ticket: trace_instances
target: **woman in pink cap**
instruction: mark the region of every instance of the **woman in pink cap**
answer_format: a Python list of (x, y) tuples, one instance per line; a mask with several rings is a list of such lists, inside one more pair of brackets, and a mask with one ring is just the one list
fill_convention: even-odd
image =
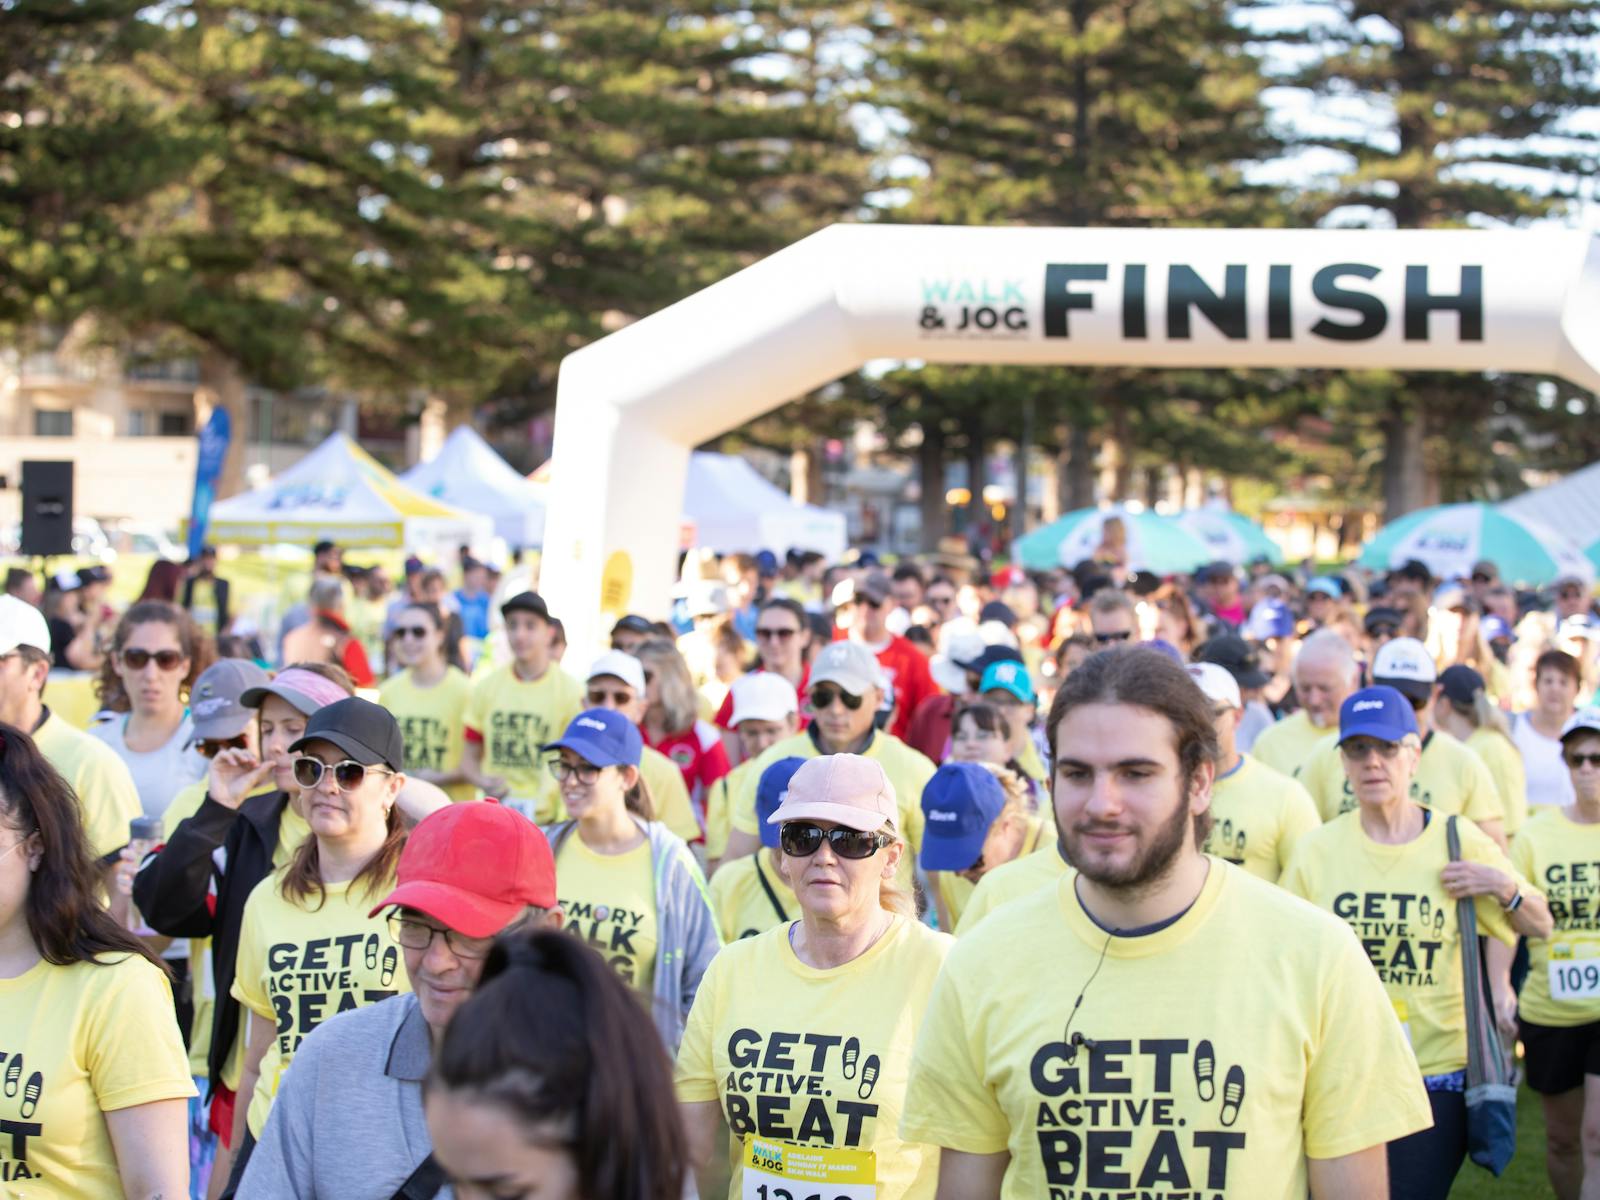
[(937, 1149), (900, 1140), (898, 1133), (914, 1042), (933, 984), (953, 940), (916, 922), (910, 899), (894, 882), (906, 845), (899, 833), (895, 790), (876, 760), (842, 753), (808, 760), (795, 772), (770, 823), (779, 826), (780, 867), (798, 902), (800, 918), (728, 946), (713, 960), (697, 994), (678, 1056), (677, 1087), (694, 1162), (703, 1168), (713, 1157), (720, 1114), (739, 1142), (731, 1198), (795, 1185), (783, 1167), (797, 1147), (820, 1174), (805, 1176), (805, 1192), (831, 1193), (827, 1185), (873, 1184), (875, 1200), (933, 1200), (938, 1176)]

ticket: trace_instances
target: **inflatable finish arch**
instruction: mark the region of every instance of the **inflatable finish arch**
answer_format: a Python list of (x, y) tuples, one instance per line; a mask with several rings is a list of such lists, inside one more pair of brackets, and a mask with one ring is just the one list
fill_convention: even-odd
[(840, 225), (825, 230), (567, 357), (560, 370), (542, 589), (580, 659), (602, 642), (615, 615), (637, 608), (656, 615), (673, 582), (688, 454), (694, 446), (878, 358), (960, 363), (1169, 367), (1289, 367), (1496, 370), (1560, 375), (1584, 387), (1600, 388), (1600, 240), (1576, 231), (1390, 231), (988, 228)]

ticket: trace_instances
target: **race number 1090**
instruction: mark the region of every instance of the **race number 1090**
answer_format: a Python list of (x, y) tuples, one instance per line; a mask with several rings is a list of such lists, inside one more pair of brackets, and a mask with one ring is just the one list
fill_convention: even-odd
[(1549, 982), (1551, 998), (1555, 1000), (1582, 1000), (1600, 998), (1600, 959), (1553, 960), (1549, 964)]

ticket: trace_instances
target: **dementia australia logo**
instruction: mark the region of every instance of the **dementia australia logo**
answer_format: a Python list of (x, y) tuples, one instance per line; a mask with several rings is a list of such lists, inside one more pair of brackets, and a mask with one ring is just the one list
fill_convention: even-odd
[(1015, 340), (1025, 338), (1030, 328), (1021, 282), (1017, 280), (973, 280), (956, 277), (936, 277), (921, 279), (922, 304), (918, 320), (920, 337), (926, 339), (960, 339)]
[(1363, 700), (1355, 703), (1352, 707), (1352, 713), (1358, 713), (1375, 710), (1383, 710), (1385, 706), (1384, 702), (1380, 700)]

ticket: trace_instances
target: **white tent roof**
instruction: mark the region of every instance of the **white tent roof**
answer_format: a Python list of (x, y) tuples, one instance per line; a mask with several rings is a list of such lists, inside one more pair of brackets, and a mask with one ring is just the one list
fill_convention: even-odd
[(439, 453), (426, 463), (418, 464), (400, 476), (400, 481), (420, 493), (470, 513), (482, 514), (493, 519), (495, 533), (511, 547), (537, 546), (541, 541), (545, 517), (544, 490), (514, 469), (469, 425), (460, 425), (450, 433)]
[(1587, 547), (1600, 540), (1600, 461), (1589, 465), (1556, 482), (1512, 498), (1498, 507), (1512, 515), (1537, 521), (1563, 532), (1580, 546)]
[(212, 506), (207, 537), (213, 541), (247, 545), (312, 542), (325, 539), (352, 546), (416, 546), (432, 542), (470, 543), (488, 538), (490, 521), (412, 491), (346, 435), (337, 432), (260, 489), (225, 499)]
[(814, 506), (798, 504), (759, 473), (742, 457), (697, 451), (692, 455), (685, 490), (684, 515), (694, 526), (694, 544), (723, 553), (752, 552), (766, 548), (781, 556), (790, 549), (819, 551), (831, 560), (842, 556), (849, 542), (845, 515)]

